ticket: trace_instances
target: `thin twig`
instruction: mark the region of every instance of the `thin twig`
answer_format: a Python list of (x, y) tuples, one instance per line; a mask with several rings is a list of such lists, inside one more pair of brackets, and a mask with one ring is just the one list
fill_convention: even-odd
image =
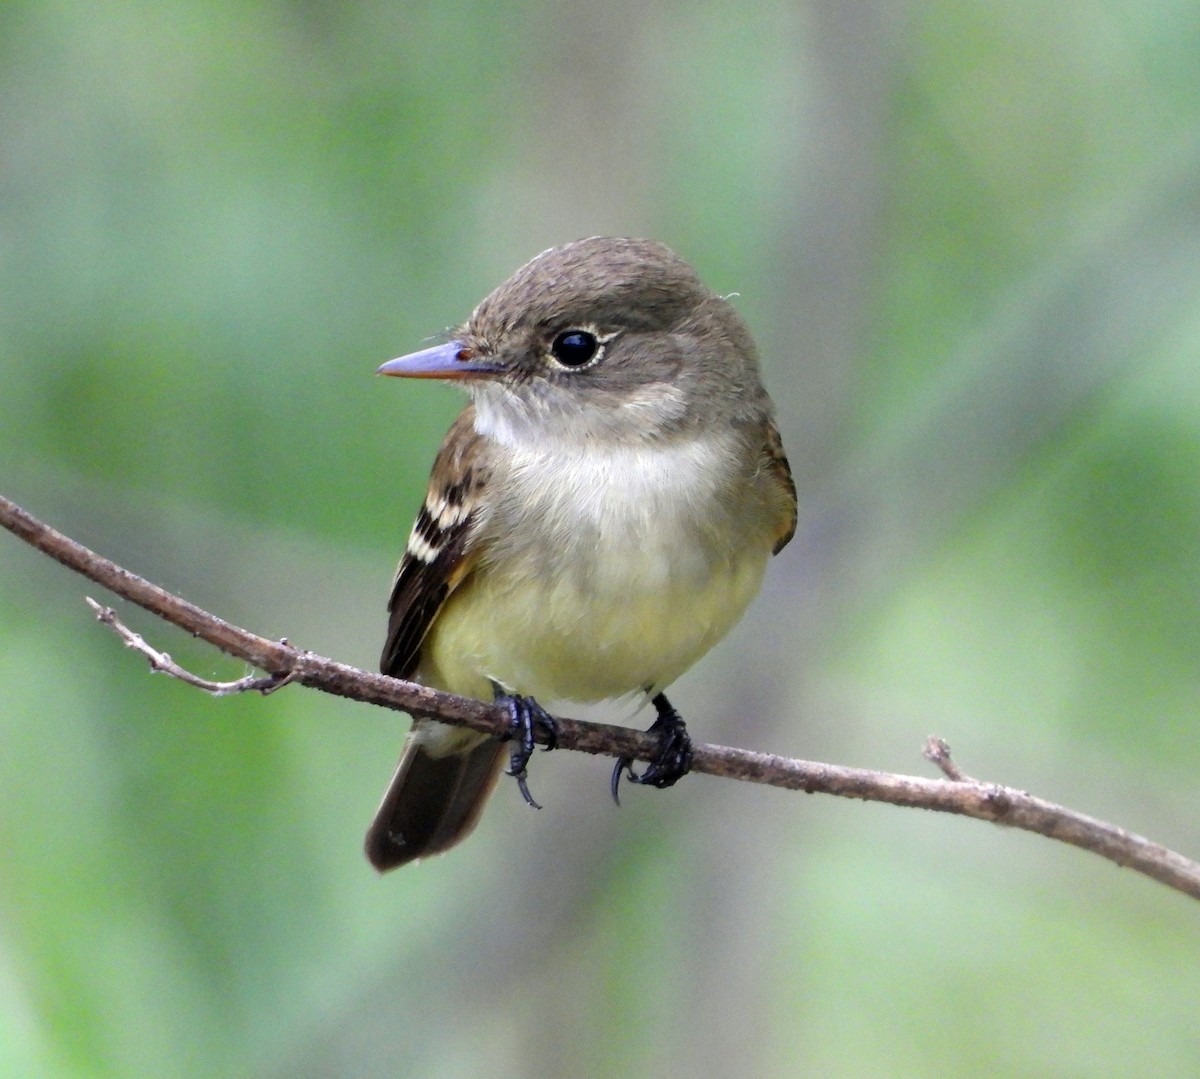
[(291, 674), (280, 677), (272, 675), (263, 676), (247, 675), (237, 680), (221, 682), (206, 679), (189, 671), (174, 661), (168, 653), (159, 651), (150, 646), (141, 635), (130, 630), (120, 619), (112, 608), (103, 606), (90, 597), (84, 599), (96, 614), (97, 620), (113, 629), (128, 647), (146, 657), (153, 672), (167, 674), (217, 697), (255, 691), (267, 694), (292, 681)]
[(944, 739), (937, 736), (932, 735), (927, 738), (922, 754), (926, 759), (937, 766), (948, 779), (956, 782), (977, 783), (978, 781), (964, 773), (952, 759), (950, 746)]
[[(947, 778), (929, 779), (786, 758), (718, 745), (693, 744), (692, 771), (793, 789), (957, 814), (1026, 830), (1079, 847), (1144, 874), (1194, 898), (1200, 899), (1200, 864), (1132, 832), (1011, 788), (970, 779), (957, 768), (941, 740), (930, 740), (925, 752)], [(224, 621), (115, 564), (45, 524), (0, 495), (0, 523), (18, 537), (91, 580), (265, 672), (270, 678), (213, 684), (186, 672), (184, 680), (213, 692), (265, 691), (292, 681), (333, 694), (499, 735), (507, 733), (508, 713), (496, 707), (352, 667), (293, 647), (286, 641), (271, 641)], [(632, 729), (560, 718), (555, 742), (561, 748), (645, 761), (653, 757), (655, 738)], [(177, 666), (143, 642), (138, 648), (156, 668), (180, 676)]]

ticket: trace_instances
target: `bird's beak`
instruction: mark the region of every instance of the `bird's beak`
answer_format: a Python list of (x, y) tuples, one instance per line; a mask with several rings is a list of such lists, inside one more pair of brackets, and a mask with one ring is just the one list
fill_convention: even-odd
[(390, 376), (445, 379), (470, 378), (500, 374), (503, 370), (501, 366), (458, 341), (451, 341), (446, 343), (393, 359), (380, 366), (376, 373)]

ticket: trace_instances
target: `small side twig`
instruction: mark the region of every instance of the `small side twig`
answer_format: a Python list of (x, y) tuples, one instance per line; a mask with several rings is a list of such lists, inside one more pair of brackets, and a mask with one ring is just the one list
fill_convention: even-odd
[(952, 759), (950, 747), (947, 741), (940, 737), (932, 735), (927, 738), (922, 754), (926, 759), (937, 766), (947, 778), (955, 782), (972, 783), (980, 782), (963, 772)]
[(174, 661), (169, 654), (155, 649), (140, 635), (129, 629), (120, 619), (112, 608), (101, 605), (89, 596), (84, 599), (95, 613), (98, 621), (110, 627), (124, 642), (126, 646), (144, 656), (149, 662), (152, 672), (166, 674), (217, 697), (256, 691), (266, 695), (294, 680), (294, 671), (281, 675), (260, 676), (248, 675), (236, 680), (223, 682), (206, 679), (189, 671)]

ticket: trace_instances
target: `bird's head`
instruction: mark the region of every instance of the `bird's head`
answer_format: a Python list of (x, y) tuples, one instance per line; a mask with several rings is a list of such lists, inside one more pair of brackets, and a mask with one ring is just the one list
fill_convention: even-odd
[(544, 437), (567, 433), (576, 438), (657, 438), (723, 417), (712, 412), (727, 412), (730, 423), (762, 409), (764, 400), (753, 343), (742, 320), (728, 302), (705, 287), (690, 266), (662, 244), (648, 240), (596, 237), (549, 249), (530, 261), (487, 296), (449, 342), (384, 363), (378, 371), (387, 375), (455, 380), (473, 394), (481, 428), (498, 437)]

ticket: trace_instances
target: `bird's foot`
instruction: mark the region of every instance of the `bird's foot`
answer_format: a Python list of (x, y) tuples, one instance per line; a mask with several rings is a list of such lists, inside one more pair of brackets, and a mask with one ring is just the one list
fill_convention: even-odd
[(633, 783), (663, 788), (673, 785), (689, 771), (692, 759), (692, 744), (684, 721), (670, 704), (665, 695), (660, 693), (652, 699), (658, 716), (646, 733), (658, 733), (659, 747), (654, 758), (640, 775), (634, 772), (631, 758), (619, 758), (613, 770), (611, 781), (611, 792), (615, 802), (619, 805), (619, 784), (623, 774)]
[(506, 708), (510, 716), (510, 730), (504, 740), (512, 740), (515, 744), (510, 754), (510, 765), (507, 774), (515, 778), (520, 792), (525, 801), (536, 810), (542, 808), (532, 796), (528, 788), (527, 765), (536, 747), (536, 735), (539, 728), (544, 732), (546, 740), (545, 750), (555, 749), (557, 738), (557, 725), (552, 717), (532, 698), (507, 693), (498, 685), (494, 685), (494, 702)]

